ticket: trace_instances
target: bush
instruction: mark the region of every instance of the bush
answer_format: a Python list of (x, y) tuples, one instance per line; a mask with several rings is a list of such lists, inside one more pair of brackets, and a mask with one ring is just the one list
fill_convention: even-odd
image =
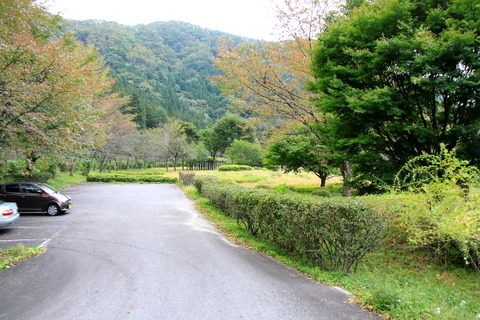
[[(480, 273), (480, 200), (479, 183), (480, 171), (475, 167), (470, 165), (466, 162), (455, 157), (455, 150), (449, 152), (443, 145), (441, 151), (438, 155), (427, 154), (411, 159), (399, 172), (396, 177), (397, 187), (395, 191), (410, 194), (416, 203), (414, 209), (399, 217), (399, 224), (403, 226), (408, 243), (420, 247), (430, 246), (435, 249), (439, 257), (455, 259), (447, 262), (456, 264), (460, 262), (470, 264)], [(455, 250), (462, 254), (454, 255), (448, 254)]]
[(225, 215), (235, 218), (254, 234), (260, 232), (279, 244), (290, 253), (308, 258), (316, 264), (326, 270), (339, 270), (345, 272), (353, 270), (364, 255), (375, 248), (380, 242), (383, 236), (384, 228), (384, 219), (369, 206), (361, 202), (345, 199), (336, 199), (320, 200), (315, 197), (291, 193), (281, 193), (265, 189), (249, 189), (224, 181), (218, 181), (215, 177), (205, 176), (195, 178), (195, 185), (203, 197), (207, 198), (223, 211)]
[(219, 171), (243, 171), (250, 170), (254, 169), (250, 166), (244, 165), (223, 165), (218, 168)]
[(98, 182), (109, 183), (113, 182), (130, 183), (138, 183), (142, 182), (147, 183), (176, 183), (178, 179), (173, 178), (155, 175), (150, 174), (138, 173), (92, 173), (87, 176), (87, 182)]
[(182, 172), (179, 173), (179, 178), (184, 184), (188, 186), (193, 185), (193, 182), (196, 176), (196, 174), (192, 172), (192, 173), (182, 171)]
[(214, 176), (208, 175), (198, 175), (194, 177), (193, 184), (194, 186), (198, 191), (201, 195), (203, 192), (203, 185), (213, 181), (214, 182), (218, 181), (216, 180), (218, 179)]

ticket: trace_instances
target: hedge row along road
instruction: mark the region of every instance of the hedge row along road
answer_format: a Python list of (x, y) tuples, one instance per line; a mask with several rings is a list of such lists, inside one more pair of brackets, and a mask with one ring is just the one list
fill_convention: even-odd
[(73, 198), (74, 209), (65, 215), (57, 217), (38, 217), (42, 219), (61, 219), (66, 226), (47, 243), (47, 252), (0, 273), (0, 319), (77, 319), (317, 319), (378, 319), (374, 315), (362, 310), (358, 306), (347, 302), (348, 297), (340, 290), (320, 285), (264, 255), (230, 243), (196, 212), (191, 203), (176, 185), (142, 184), (83, 184), (63, 190)]

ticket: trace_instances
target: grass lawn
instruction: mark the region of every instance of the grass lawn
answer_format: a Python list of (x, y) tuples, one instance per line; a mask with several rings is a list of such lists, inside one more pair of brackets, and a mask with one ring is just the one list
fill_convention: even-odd
[[(305, 186), (318, 187), (320, 186), (320, 179), (312, 173), (286, 173), (267, 170), (233, 171), (223, 171), (214, 170), (210, 171), (186, 171), (189, 172), (194, 172), (200, 175), (212, 175), (221, 180), (225, 180), (240, 184), (245, 187), (252, 188), (259, 186), (264, 186), (273, 187), (285, 184), (285, 185), (301, 187)], [(334, 185), (342, 183), (340, 177), (337, 176), (333, 176), (327, 180), (327, 185)], [(178, 177), (178, 171), (170, 171), (165, 172), (165, 176)]]

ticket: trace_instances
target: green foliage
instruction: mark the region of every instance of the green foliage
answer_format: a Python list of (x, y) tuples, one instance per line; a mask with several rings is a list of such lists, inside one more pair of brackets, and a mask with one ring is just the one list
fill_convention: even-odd
[(276, 140), (269, 145), (265, 153), (264, 164), (269, 168), (275, 169), (279, 167), (283, 168), (287, 172), (299, 172), (303, 170), (309, 171), (315, 173), (321, 180), (321, 186), (325, 188), (327, 176), (331, 173), (332, 168), (329, 164), (331, 157), (327, 152), (325, 147), (319, 143), (319, 139), (308, 132), (296, 130), (276, 138)]
[[(469, 165), (467, 161), (458, 160), (455, 155), (455, 151), (447, 151), (443, 145), (439, 155), (423, 155), (412, 159), (397, 173), (397, 190), (406, 190), (415, 195), (412, 199), (417, 203), (411, 207), (417, 208), (408, 212), (400, 217), (401, 223), (404, 227), (408, 242), (417, 246), (434, 246), (441, 256), (447, 256), (455, 263), (459, 263), (458, 258), (463, 259), (466, 263), (472, 265), (480, 274), (480, 192), (479, 187), (480, 171), (475, 167)], [(459, 254), (452, 256), (448, 254), (452, 247), (457, 248)]]
[(384, 220), (369, 207), (359, 202), (346, 199), (336, 199), (320, 201), (316, 198), (276, 192), (265, 189), (249, 189), (224, 181), (219, 181), (212, 177), (197, 177), (194, 183), (202, 196), (207, 198), (227, 215), (244, 224), (247, 229), (254, 234), (259, 232), (275, 241), (287, 251), (297, 256), (305, 256), (317, 265), (326, 270), (338, 270), (344, 272), (351, 272), (366, 253), (374, 249), (379, 243), (383, 234)]
[(469, 187), (478, 187), (480, 183), (480, 170), (476, 167), (469, 165), (469, 161), (461, 160), (456, 157), (456, 150), (447, 150), (445, 146), (441, 145), (439, 154), (424, 154), (416, 157), (408, 161), (397, 174), (395, 178), (395, 186), (396, 190), (423, 191), (430, 186), (446, 184), (448, 185), (453, 184), (462, 187), (467, 194)]
[(22, 245), (17, 245), (19, 246), (11, 248), (4, 250), (0, 250), (0, 271), (5, 269), (22, 261), (27, 259), (38, 255), (44, 252), (46, 250), (43, 248), (27, 248)]
[(375, 1), (360, 1), (344, 14), (332, 17), (325, 32), (321, 34), (313, 56), (313, 67), (316, 80), (311, 89), (318, 95), (316, 100), (321, 111), (327, 115), (322, 134), (328, 138), (330, 149), (355, 164), (353, 170), (363, 180), (372, 181), (376, 179), (391, 182), (398, 169), (411, 158), (425, 153), (430, 154), (438, 153), (440, 144), (444, 143), (450, 149), (456, 147), (460, 158), (470, 160), (477, 166), (480, 155), (478, 146), (480, 117), (478, 86), (480, 65), (478, 61), (480, 42), (478, 35), (478, 22), (479, 10), (478, 1), (464, 0), (431, 1), (415, 0), (379, 0)]
[(233, 164), (241, 165), (256, 166), (261, 166), (263, 158), (263, 152), (261, 147), (259, 143), (254, 143), (242, 140), (234, 140), (230, 147), (226, 148), (226, 153), (230, 159)]
[(58, 190), (60, 190), (73, 185), (84, 183), (86, 182), (86, 176), (76, 173), (72, 175), (68, 172), (59, 172), (56, 176), (55, 178), (52, 178), (47, 181), (47, 184)]
[(219, 171), (245, 171), (254, 169), (250, 166), (246, 165), (223, 165), (218, 168)]
[(219, 89), (209, 81), (209, 77), (218, 75), (219, 71), (213, 66), (212, 60), (219, 45), (219, 38), (232, 36), (219, 32), (208, 30), (184, 22), (159, 22), (131, 27), (111, 22), (87, 21), (69, 21), (69, 30), (74, 32), (79, 41), (96, 46), (111, 70), (110, 75), (116, 79), (115, 89), (123, 96), (131, 96), (127, 112), (132, 113), (139, 128), (155, 128), (160, 123), (166, 123), (168, 116), (193, 123), (201, 129), (211, 125), (225, 113), (227, 102), (225, 95), (221, 94)]
[(78, 41), (70, 34), (58, 34), (61, 26), (59, 17), (49, 14), (44, 5), (35, 0), (3, 0), (0, 6), (0, 98), (0, 136), (1, 160), (18, 157), (27, 159), (26, 171), (32, 171), (37, 160), (41, 158), (49, 158), (53, 161), (70, 160), (83, 155), (102, 133), (101, 118), (110, 102), (114, 100), (110, 94), (112, 81), (107, 76), (107, 71), (96, 50)]
[(45, 170), (36, 169), (30, 170), (26, 170), (27, 165), (25, 161), (18, 160), (18, 161), (8, 161), (8, 167), (1, 176), (1, 180), (5, 182), (22, 181), (26, 181), (45, 182), (50, 179), (53, 175), (51, 171)]
[(210, 183), (217, 181), (217, 179), (215, 176), (205, 175), (199, 175), (201, 176), (196, 176), (193, 181), (194, 186), (198, 191), (201, 195), (203, 191), (203, 186)]
[(106, 173), (90, 173), (87, 178), (87, 182), (98, 182), (109, 183), (113, 182), (130, 183), (137, 183), (141, 182), (146, 183), (176, 183), (178, 178), (175, 178), (160, 176), (164, 173), (154, 172), (147, 172), (128, 172)]
[(195, 173), (187, 172), (181, 171), (183, 172), (179, 172), (179, 180), (187, 186), (193, 185), (196, 175)]
[(358, 269), (355, 275), (338, 281), (355, 294), (357, 298), (363, 306), (381, 314), (388, 319), (475, 319), (479, 314), (480, 301), (479, 296), (478, 275), (473, 272), (469, 273), (462, 269), (442, 268), (432, 262), (431, 253), (425, 250), (408, 250), (390, 249), (390, 250), (370, 255)]
[(209, 152), (212, 160), (215, 160), (217, 156), (223, 153), (233, 144), (235, 140), (241, 140), (249, 142), (253, 142), (255, 140), (253, 128), (247, 124), (246, 120), (243, 119), (236, 115), (231, 114), (227, 114), (216, 122), (212, 128), (202, 131), (201, 135), (204, 145)]

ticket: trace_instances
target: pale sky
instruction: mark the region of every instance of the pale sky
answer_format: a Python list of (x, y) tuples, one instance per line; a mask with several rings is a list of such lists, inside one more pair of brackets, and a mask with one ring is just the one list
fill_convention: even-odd
[(116, 22), (127, 25), (146, 24), (158, 21), (182, 21), (210, 29), (261, 40), (274, 40), (275, 12), (272, 0), (129, 0), (43, 0), (50, 12), (58, 14), (67, 19), (80, 20), (96, 19)]

